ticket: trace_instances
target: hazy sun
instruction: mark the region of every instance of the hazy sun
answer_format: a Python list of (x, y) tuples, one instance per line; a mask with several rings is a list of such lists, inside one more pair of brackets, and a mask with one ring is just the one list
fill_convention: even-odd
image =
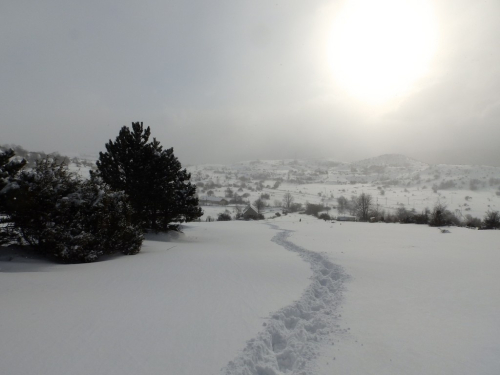
[(429, 3), (425, 0), (348, 0), (334, 23), (329, 45), (329, 60), (336, 80), (347, 90), (359, 98), (373, 102), (380, 102), (406, 92), (414, 81), (426, 72), (437, 45), (437, 28), (432, 9)]

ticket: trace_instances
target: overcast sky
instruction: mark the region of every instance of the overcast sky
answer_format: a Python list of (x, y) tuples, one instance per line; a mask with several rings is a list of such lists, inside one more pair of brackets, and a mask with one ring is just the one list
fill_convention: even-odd
[[(64, 153), (95, 153), (102, 150), (107, 141), (116, 137), (120, 127), (142, 120), (164, 147), (172, 147), (183, 164), (278, 158), (331, 158), (348, 161), (388, 153), (402, 153), (430, 162), (486, 163), (500, 166), (500, 1), (443, 0), (427, 2), (421, 19), (406, 19), (416, 11), (391, 5), (395, 0), (365, 0), (335, 1), (313, 0), (191, 1), (181, 0), (105, 1), (5, 0), (0, 3), (0, 117), (0, 144), (13, 143), (30, 150), (57, 151)], [(420, 72), (413, 77), (403, 71), (401, 80), (390, 73), (411, 63), (403, 57), (410, 56)], [(406, 82), (403, 88), (384, 94), (378, 78)], [(360, 84), (347, 80), (350, 74), (362, 78)], [(385, 24), (390, 26), (386, 34), (377, 33)], [(344, 49), (337, 48), (334, 40), (341, 40)], [(377, 63), (388, 67), (380, 73)], [(338, 68), (343, 63), (346, 67), (341, 75)], [(348, 26), (340, 28), (342, 18)]]

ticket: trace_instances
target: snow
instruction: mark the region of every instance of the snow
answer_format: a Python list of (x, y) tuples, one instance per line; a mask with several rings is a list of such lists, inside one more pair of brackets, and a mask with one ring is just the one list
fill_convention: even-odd
[(78, 265), (59, 265), (19, 259), (0, 262), (0, 275), (2, 307), (0, 311), (0, 373), (12, 375), (45, 374), (55, 375), (64, 374), (215, 374), (232, 359), (262, 327), (272, 311), (276, 311), (298, 298), (309, 283), (310, 267), (296, 255), (271, 242), (274, 232), (260, 223), (231, 222), (227, 223), (195, 223), (185, 227), (186, 234), (177, 236), (152, 236), (145, 242), (141, 253), (133, 256), (120, 256), (108, 261)]
[(98, 263), (78, 265), (58, 265), (17, 256), (11, 261), (0, 257), (1, 308), (0, 313), (0, 374), (6, 374), (209, 374), (323, 375), (332, 374), (470, 374), (491, 375), (500, 373), (500, 272), (500, 231), (480, 231), (453, 227), (441, 228), (413, 225), (322, 221), (307, 215), (290, 214), (267, 221), (194, 223), (185, 226), (184, 234), (150, 235), (138, 255), (114, 257)]
[(500, 276), (498, 270), (500, 262), (500, 231), (479, 231), (454, 227), (448, 228), (449, 234), (442, 234), (440, 229), (416, 225), (324, 222), (307, 218), (301, 222), (282, 222), (279, 226), (294, 231), (291, 241), (312, 251), (324, 252), (332, 262), (341, 265), (351, 277), (347, 285), (342, 306), (342, 327), (348, 329), (349, 335), (335, 338), (335, 345), (323, 351), (320, 361), (320, 374), (335, 373), (370, 374), (500, 374), (500, 325), (498, 318), (500, 311)]

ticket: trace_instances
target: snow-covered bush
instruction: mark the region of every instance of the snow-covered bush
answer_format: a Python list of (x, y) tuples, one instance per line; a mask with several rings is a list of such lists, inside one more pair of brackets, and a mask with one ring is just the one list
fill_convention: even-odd
[(290, 212), (298, 212), (302, 210), (303, 208), (303, 207), (302, 203), (292, 203), (290, 207), (289, 213)]
[(321, 219), (327, 221), (327, 220), (331, 220), (331, 218), (329, 214), (325, 213), (321, 213), (318, 217), (318, 219)]
[(461, 221), (455, 214), (448, 210), (446, 205), (439, 202), (437, 202), (429, 216), (429, 223), (428, 221), (429, 226), (444, 226), (449, 225), (460, 226), (462, 225)]
[(219, 213), (217, 219), (217, 221), (231, 221), (231, 215), (227, 212), (223, 212), (225, 213)]
[(482, 226), (482, 220), (469, 214), (468, 214), (466, 215), (465, 216), (465, 226), (475, 228), (481, 228)]
[(427, 208), (425, 208), (421, 213), (417, 213), (414, 215), (414, 219), (416, 224), (428, 224), (429, 220), (430, 210)]
[(484, 224), (487, 230), (488, 229), (500, 229), (500, 215), (499, 211), (490, 211), (490, 210), (486, 212), (484, 219)]
[(430, 214), (429, 221), (429, 225), (432, 226), (440, 226), (447, 225), (445, 212), (447, 207), (447, 206), (438, 202), (434, 207), (431, 213)]
[(324, 206), (320, 204), (306, 203), (306, 208), (305, 213), (309, 215), (312, 215), (317, 217), (320, 211), (324, 210)]
[(403, 205), (396, 210), (396, 214), (397, 220), (401, 223), (406, 223), (404, 224), (410, 223), (414, 223), (415, 221), (415, 212), (410, 211), (412, 210), (407, 210)]
[(119, 252), (125, 254), (135, 254), (140, 251), (143, 239), (142, 230), (131, 222), (133, 211), (123, 192), (112, 191), (110, 187), (97, 178), (84, 181), (75, 174), (69, 172), (66, 165), (46, 159), (38, 161), (34, 170), (23, 171), (12, 183), (6, 194), (7, 206), (7, 214), (19, 236), (21, 243), (29, 244), (42, 254), (66, 263), (93, 262), (103, 255)]

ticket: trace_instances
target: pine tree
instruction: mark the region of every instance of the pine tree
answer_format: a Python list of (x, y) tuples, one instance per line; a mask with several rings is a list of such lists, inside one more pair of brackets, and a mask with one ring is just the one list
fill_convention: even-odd
[(141, 225), (145, 230), (164, 231), (175, 228), (171, 223), (178, 222), (191, 221), (201, 216), (202, 212), (198, 205), (198, 199), (196, 195), (196, 187), (190, 183), (190, 176), (173, 153), (173, 147), (165, 150), (155, 138), (149, 142), (151, 132), (148, 126), (145, 130), (141, 122), (132, 123), (132, 129), (123, 126), (114, 142), (110, 140), (105, 146), (107, 151), (99, 153), (99, 160), (97, 161), (98, 175), (115, 190), (123, 191), (127, 194), (135, 212), (135, 221)]

